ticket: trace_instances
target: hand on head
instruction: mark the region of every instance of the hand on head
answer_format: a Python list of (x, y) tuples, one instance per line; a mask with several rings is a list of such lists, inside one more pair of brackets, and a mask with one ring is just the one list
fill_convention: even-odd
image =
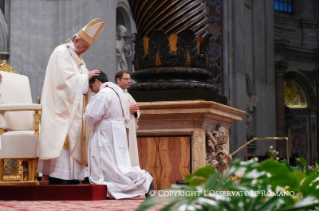
[(98, 76), (100, 74), (100, 70), (93, 70), (88, 73), (88, 78), (89, 80), (95, 76)]

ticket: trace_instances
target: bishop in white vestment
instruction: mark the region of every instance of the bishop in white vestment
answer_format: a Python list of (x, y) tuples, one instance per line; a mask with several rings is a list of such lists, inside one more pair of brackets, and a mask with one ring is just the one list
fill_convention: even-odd
[(110, 82), (102, 83), (106, 81), (96, 79), (92, 84), (93, 77), (90, 81), (90, 87), (92, 91), (97, 93), (90, 101), (86, 108), (84, 117), (88, 124), (94, 127), (91, 136), (89, 144), (88, 169), (90, 182), (96, 184), (105, 184), (107, 187), (107, 197), (118, 199), (135, 197), (147, 193), (153, 178), (147, 171), (141, 170), (139, 166), (131, 167), (125, 124), (125, 120), (129, 119), (129, 105), (120, 87)]
[(38, 149), (39, 160), (38, 167), (38, 172), (48, 175), (50, 184), (69, 184), (75, 180), (84, 180), (84, 167), (87, 163), (87, 153), (86, 140), (89, 136), (88, 131), (83, 120), (83, 114), (88, 96), (89, 85), (88, 80), (94, 76), (99, 74), (99, 70), (88, 71), (84, 62), (80, 55), (86, 52), (104, 28), (104, 23), (98, 19), (94, 19), (69, 40), (56, 47), (51, 56), (46, 70), (46, 74), (43, 87), (41, 103), (42, 103), (41, 125)]

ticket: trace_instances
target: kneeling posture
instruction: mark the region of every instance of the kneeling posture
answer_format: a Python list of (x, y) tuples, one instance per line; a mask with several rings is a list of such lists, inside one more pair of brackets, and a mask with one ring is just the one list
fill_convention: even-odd
[(140, 195), (147, 194), (153, 179), (149, 173), (139, 167), (131, 167), (131, 163), (128, 150), (128, 143), (125, 125), (125, 120), (129, 119), (129, 104), (122, 91), (117, 85), (111, 82), (107, 82), (107, 77), (105, 73), (101, 72), (99, 76), (93, 77), (89, 82), (91, 90), (97, 94), (93, 96), (86, 108), (84, 118), (90, 126), (94, 126), (89, 143), (88, 169), (90, 182), (96, 184), (103, 184), (107, 185), (107, 197), (115, 198), (117, 199), (134, 197)]

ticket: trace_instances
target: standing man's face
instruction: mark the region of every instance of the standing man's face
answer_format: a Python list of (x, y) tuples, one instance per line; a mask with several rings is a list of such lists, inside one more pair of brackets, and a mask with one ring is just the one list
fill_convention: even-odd
[(121, 78), (117, 78), (117, 85), (123, 89), (125, 89), (129, 88), (131, 81), (131, 79), (130, 74), (124, 73), (122, 77)]

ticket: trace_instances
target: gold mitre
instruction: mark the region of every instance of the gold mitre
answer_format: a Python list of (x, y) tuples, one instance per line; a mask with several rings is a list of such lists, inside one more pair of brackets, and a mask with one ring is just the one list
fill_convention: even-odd
[(104, 22), (101, 22), (100, 18), (97, 18), (91, 21), (83, 28), (78, 32), (78, 35), (86, 42), (90, 45), (94, 42), (104, 28)]

